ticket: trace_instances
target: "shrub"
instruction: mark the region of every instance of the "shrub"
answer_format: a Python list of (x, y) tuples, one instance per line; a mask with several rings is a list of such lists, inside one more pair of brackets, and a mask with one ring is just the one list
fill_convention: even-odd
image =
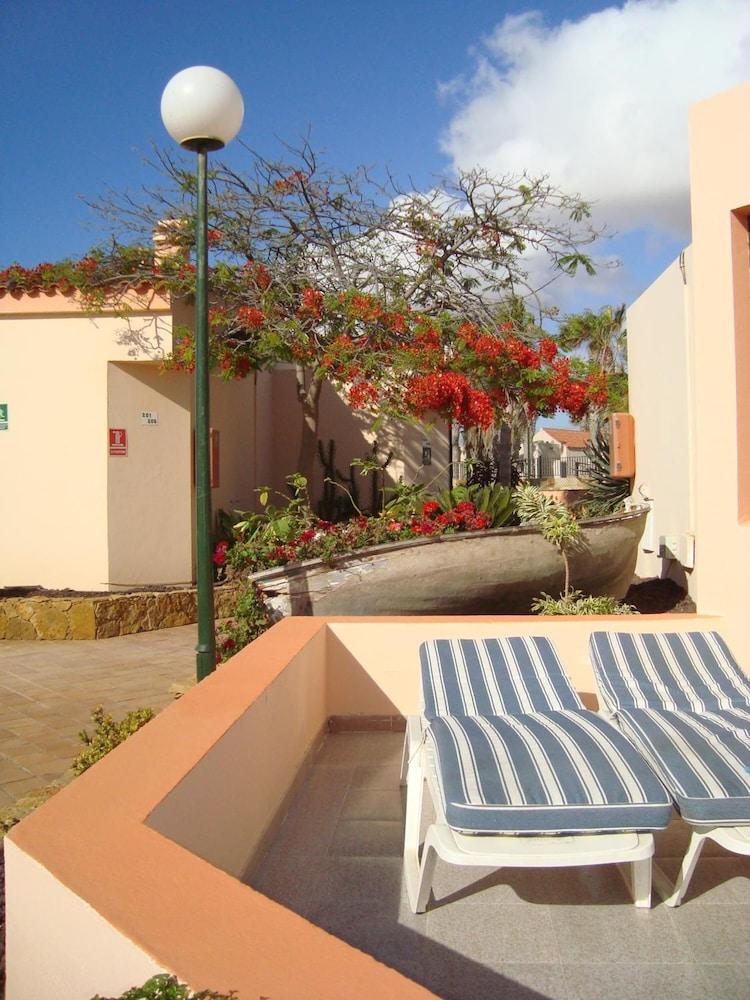
[(221, 627), (217, 636), (217, 663), (224, 662), (234, 655), (241, 649), (266, 631), (273, 623), (273, 618), (259, 590), (252, 582), (248, 582), (238, 595), (233, 617)]
[(129, 712), (120, 722), (116, 722), (111, 715), (105, 714), (102, 705), (92, 711), (91, 719), (94, 724), (93, 736), (84, 729), (78, 734), (85, 747), (73, 761), (72, 767), (76, 774), (81, 774), (139, 729), (154, 717), (152, 708), (142, 708)]
[(227, 994), (208, 990), (193, 993), (187, 985), (181, 984), (173, 975), (161, 974), (151, 978), (140, 987), (133, 987), (116, 998), (103, 998), (98, 994), (91, 1000), (236, 1000), (237, 996), (235, 990)]
[(575, 590), (556, 598), (544, 594), (532, 602), (532, 609), (535, 613), (545, 615), (613, 615), (638, 614), (637, 610), (632, 606), (618, 601), (610, 596), (598, 596), (584, 595), (581, 591)]

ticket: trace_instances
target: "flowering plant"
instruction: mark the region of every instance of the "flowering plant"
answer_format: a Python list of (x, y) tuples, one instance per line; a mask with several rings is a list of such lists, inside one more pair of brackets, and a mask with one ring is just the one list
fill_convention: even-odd
[[(236, 544), (229, 549), (223, 548), (218, 556), (227, 562), (235, 573), (248, 570), (252, 572), (309, 559), (333, 560), (337, 556), (370, 546), (409, 539), (483, 530), (507, 521), (512, 513), (509, 491), (499, 487), (460, 487), (433, 497), (426, 496), (422, 490), (404, 490), (376, 516), (359, 515), (348, 521), (336, 524), (317, 517), (311, 509), (304, 477), (298, 475), (288, 478), (294, 495), (282, 508), (269, 503), (270, 491), (265, 488), (258, 490), (263, 512), (249, 515), (235, 525)], [(505, 500), (504, 504), (497, 503), (500, 496)]]

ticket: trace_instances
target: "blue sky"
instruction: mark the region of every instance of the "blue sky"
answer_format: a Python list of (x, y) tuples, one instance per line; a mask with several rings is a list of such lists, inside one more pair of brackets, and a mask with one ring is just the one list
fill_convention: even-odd
[[(210, 63), (228, 72), (241, 87), (247, 108), (241, 138), (268, 156), (278, 152), (278, 139), (294, 140), (311, 128), (312, 142), (335, 166), (388, 165), (398, 177), (426, 187), (434, 175), (479, 162), (498, 170), (548, 171), (554, 183), (598, 201), (598, 218), (622, 234), (601, 248), (601, 257), (617, 258), (620, 266), (562, 292), (562, 309), (632, 300), (688, 242), (686, 104), (750, 77), (750, 4), (742, 0), (634, 0), (624, 5), (571, 0), (536, 4), (482, 0), (317, 0), (228, 0), (165, 2), (138, 0), (5, 0), (0, 7), (0, 85), (4, 142), (0, 194), (0, 267), (16, 261), (26, 265), (81, 254), (102, 235), (83, 199), (94, 199), (108, 187), (135, 190), (155, 177), (143, 162), (153, 144), (170, 145), (159, 116), (160, 95), (169, 77), (187, 65)], [(225, 155), (239, 166), (243, 151), (235, 145)]]

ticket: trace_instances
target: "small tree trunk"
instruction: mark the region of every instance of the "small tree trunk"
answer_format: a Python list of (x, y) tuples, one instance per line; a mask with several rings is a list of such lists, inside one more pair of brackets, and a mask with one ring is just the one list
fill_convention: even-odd
[(299, 365), (296, 368), (297, 395), (302, 411), (302, 430), (297, 467), (297, 471), (304, 476), (310, 484), (314, 472), (317, 450), (320, 396), (323, 384), (321, 379), (312, 377), (307, 369)]

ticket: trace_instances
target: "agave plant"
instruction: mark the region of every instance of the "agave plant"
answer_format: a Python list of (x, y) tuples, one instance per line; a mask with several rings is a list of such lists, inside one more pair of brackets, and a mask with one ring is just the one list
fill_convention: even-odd
[(615, 513), (623, 508), (624, 502), (631, 492), (631, 485), (629, 479), (618, 479), (610, 476), (610, 440), (604, 424), (598, 424), (585, 451), (590, 464), (589, 473), (580, 477), (587, 487), (587, 493), (580, 506), (580, 512), (588, 516), (600, 516)]

